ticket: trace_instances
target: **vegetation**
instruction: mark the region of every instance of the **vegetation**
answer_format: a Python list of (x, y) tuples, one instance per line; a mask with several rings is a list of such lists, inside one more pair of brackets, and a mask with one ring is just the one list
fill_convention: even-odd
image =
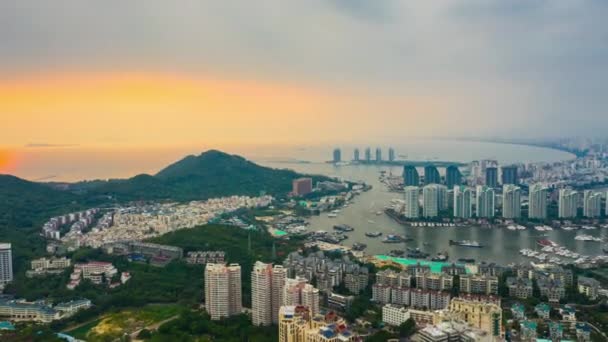
[(407, 320), (398, 327), (399, 334), (400, 335), (398, 336), (403, 338), (408, 337), (412, 335), (416, 332), (416, 324), (414, 320), (410, 319)]
[(241, 341), (278, 341), (278, 330), (276, 326), (266, 327), (256, 327), (252, 325), (249, 319), (246, 315), (241, 315), (218, 321), (211, 321), (208, 315), (204, 313), (191, 311), (183, 311), (178, 318), (160, 326), (157, 332), (153, 333), (149, 341), (155, 342), (168, 341), (181, 341), (185, 342), (192, 341), (240, 342)]
[[(107, 182), (98, 183), (94, 186), (88, 186), (89, 195), (101, 195), (112, 196), (120, 202), (138, 200), (156, 200), (169, 199), (177, 201), (186, 201), (233, 195), (258, 195), (263, 192), (278, 196), (284, 195), (291, 191), (292, 181), (302, 175), (290, 170), (279, 170), (260, 166), (236, 155), (229, 155), (219, 151), (211, 150), (196, 156), (191, 155), (169, 166), (153, 176), (144, 174), (125, 180), (111, 180)], [(327, 179), (319, 176), (316, 180)]]

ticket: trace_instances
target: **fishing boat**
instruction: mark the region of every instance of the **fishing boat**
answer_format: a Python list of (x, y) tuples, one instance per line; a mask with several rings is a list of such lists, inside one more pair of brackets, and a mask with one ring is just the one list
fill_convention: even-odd
[(452, 247), (452, 245), (464, 247), (476, 248), (480, 248), (485, 247), (479, 243), (480, 242), (469, 240), (449, 240), (449, 243)]
[(367, 232), (366, 231), (365, 236), (374, 238), (378, 237), (382, 235), (382, 232), (377, 231), (375, 232)]

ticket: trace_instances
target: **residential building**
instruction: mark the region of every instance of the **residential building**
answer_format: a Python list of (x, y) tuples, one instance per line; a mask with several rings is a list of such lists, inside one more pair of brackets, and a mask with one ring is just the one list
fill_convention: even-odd
[(526, 321), (528, 320), (520, 322), (520, 332), (521, 336), (520, 336), (522, 341), (529, 342), (536, 341), (537, 337), (537, 323), (534, 321)]
[(454, 195), (453, 216), (459, 218), (472, 218), (472, 192), (470, 188), (463, 186), (455, 186), (454, 189)]
[(382, 151), (380, 147), (377, 147), (375, 151), (375, 159), (377, 163), (383, 162), (382, 161)]
[(478, 218), (493, 218), (495, 215), (495, 193), (493, 188), (486, 186), (477, 186), (476, 191), (476, 213)]
[(483, 331), (494, 337), (501, 336), (502, 310), (500, 306), (492, 303), (485, 302), (471, 301), (458, 297), (452, 299), (449, 308), (449, 312), (455, 315), (461, 320), (466, 322), (474, 327)]
[(357, 148), (355, 148), (353, 154), (353, 161), (358, 162), (360, 161), (360, 150)]
[(340, 163), (342, 159), (341, 156), (341, 150), (338, 148), (337, 148), (333, 150), (333, 162), (336, 163)]
[(456, 186), (458, 186), (462, 184), (462, 177), (460, 171), (458, 167), (454, 165), (451, 165), (446, 168), (446, 184), (447, 188), (452, 189)]
[(279, 342), (304, 342), (305, 340), (307, 330), (311, 329), (311, 322), (310, 324), (311, 317), (310, 310), (304, 306), (281, 306), (279, 310), (278, 324), (279, 334)]
[(388, 153), (388, 160), (391, 162), (395, 161), (396, 157), (394, 148), (390, 147), (392, 148), (389, 148)]
[(561, 323), (552, 321), (548, 323), (549, 327), (549, 336), (552, 342), (553, 341), (561, 341), (563, 337), (563, 326)]
[(526, 299), (532, 297), (533, 289), (533, 284), (531, 279), (523, 278), (511, 277), (506, 278), (506, 284), (509, 290), (509, 296), (518, 298), (522, 299)]
[(518, 170), (517, 166), (513, 165), (514, 166), (504, 166), (501, 168), (502, 174), (502, 184), (504, 185), (509, 184), (513, 184), (515, 185), (519, 183), (518, 176)]
[(546, 303), (539, 303), (539, 304), (535, 306), (534, 310), (538, 317), (542, 319), (549, 319), (550, 317), (551, 306), (550, 306)]
[(591, 328), (587, 323), (581, 322), (579, 322), (575, 324), (575, 328), (577, 341), (584, 342), (591, 341)]
[(509, 184), (504, 186), (503, 187), (503, 214), (503, 218), (510, 219), (516, 219), (521, 217), (521, 189), (517, 186)]
[(598, 297), (598, 293), (600, 286), (600, 282), (595, 279), (587, 277), (579, 276), (577, 282), (577, 288), (579, 293), (583, 294), (592, 300), (596, 300)]
[(577, 216), (578, 202), (578, 192), (571, 189), (560, 189), (559, 191), (558, 214), (559, 218), (573, 218)]
[[(273, 286), (275, 283), (273, 280), (273, 269), (272, 264), (268, 264), (257, 261), (254, 265), (251, 275), (251, 283), (252, 293), (251, 297), (252, 305), (252, 323), (257, 326), (265, 326), (273, 324), (273, 310), (276, 308), (278, 319), (278, 310), (282, 303), (273, 303), (273, 294), (280, 291), (281, 295), (284, 285), (284, 278), (283, 280), (283, 284), (277, 283), (280, 287), (279, 291), (274, 291)], [(273, 308), (273, 304), (280, 305)]]
[(48, 323), (61, 318), (61, 313), (58, 311), (47, 305), (42, 302), (27, 302), (23, 300), (6, 300), (0, 299), (0, 316), (14, 321), (31, 321), (35, 322)]
[(464, 293), (476, 294), (493, 295), (498, 295), (498, 277), (494, 276), (467, 274), (460, 276), (460, 291)]
[(601, 216), (601, 205), (602, 197), (601, 193), (590, 190), (584, 190), (584, 196), (583, 209), (584, 217), (591, 218), (597, 218)]
[(485, 185), (488, 187), (494, 188), (498, 187), (498, 169), (495, 167), (487, 167), (485, 170)]
[(354, 300), (354, 296), (348, 296), (342, 295), (335, 293), (331, 292), (327, 294), (327, 306), (333, 309), (343, 311), (347, 311), (352, 304)]
[(12, 252), (12, 247), (10, 243), (0, 243), (0, 288), (2, 288), (5, 284), (10, 283), (13, 279), (13, 275)]
[(514, 318), (518, 320), (524, 320), (526, 319), (525, 312), (525, 306), (522, 304), (517, 302), (512, 305), (511, 310), (512, 313)]
[(299, 178), (292, 181), (292, 192), (294, 196), (304, 196), (312, 192), (312, 179), (310, 178)]
[(409, 311), (406, 307), (398, 305), (390, 304), (385, 304), (382, 309), (382, 321), (387, 324), (393, 326), (398, 326), (410, 319), (410, 315)]
[(365, 161), (369, 163), (370, 161), (371, 163), (371, 150), (368, 146), (365, 150)]
[(415, 276), (416, 282), (416, 287), (420, 289), (428, 290), (443, 291), (450, 291), (453, 287), (453, 276), (447, 274), (439, 273), (422, 273)]
[(67, 268), (71, 266), (71, 260), (65, 257), (57, 258), (47, 258), (43, 257), (43, 258), (36, 259), (31, 261), (31, 270), (26, 271), (26, 276), (29, 277), (39, 276), (49, 274), (58, 274), (63, 272)]
[(420, 184), (419, 175), (417, 170), (415, 166), (411, 165), (405, 165), (403, 169), (404, 186), (414, 186), (418, 187)]
[(546, 277), (538, 277), (537, 282), (540, 292), (540, 296), (547, 296), (549, 303), (559, 303), (560, 299), (565, 298), (565, 289), (564, 284), (561, 280), (553, 279)]
[(438, 216), (440, 203), (439, 196), (439, 185), (435, 184), (430, 184), (423, 187), (423, 217), (433, 218)]
[(242, 310), (241, 275), (241, 267), (237, 264), (231, 264), (227, 266), (224, 264), (216, 264), (208, 263), (205, 268), (205, 307), (212, 320), (218, 320), (222, 318), (240, 314)]
[(403, 209), (403, 215), (408, 218), (419, 218), (419, 186), (406, 186), (404, 189), (404, 201), (405, 201)]
[(547, 218), (547, 206), (548, 188), (544, 184), (540, 183), (536, 183), (530, 187), (529, 194), (529, 206), (528, 217), (531, 219), (536, 219), (541, 220)]
[(441, 182), (441, 178), (438, 169), (433, 165), (429, 165), (425, 166), (424, 171), (425, 184), (440, 184)]

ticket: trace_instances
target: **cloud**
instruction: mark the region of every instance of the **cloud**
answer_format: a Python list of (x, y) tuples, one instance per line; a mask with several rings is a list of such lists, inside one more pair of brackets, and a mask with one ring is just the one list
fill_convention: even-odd
[(227, 78), (240, 78), (304, 84), (312, 86), (356, 89), (357, 93), (401, 97), (424, 96), (440, 102), (447, 98), (458, 99), (458, 105), (443, 113), (441, 128), (424, 125), (425, 116), (402, 115), (399, 106), (380, 113), (370, 113), (360, 121), (383, 120), (387, 130), (394, 129), (395, 121), (424, 134), (533, 135), (554, 133), (596, 135), (603, 134), (608, 126), (607, 105), (604, 82), (608, 77), (608, 26), (605, 19), (608, 14), (608, 2), (600, 0), (448, 0), (442, 1), (342, 0), (195, 1), (168, 2), (159, 0), (107, 1), (102, 3), (62, 0), (49, 1), (21, 0), (0, 2), (0, 74), (18, 76), (22, 73), (75, 68), (90, 70), (165, 70), (196, 74), (212, 72)]

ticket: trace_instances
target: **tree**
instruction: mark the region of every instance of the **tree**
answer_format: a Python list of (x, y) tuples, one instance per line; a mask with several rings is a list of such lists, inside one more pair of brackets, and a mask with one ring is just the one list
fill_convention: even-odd
[(416, 330), (416, 328), (415, 321), (410, 318), (400, 325), (398, 329), (399, 329), (399, 336), (402, 337), (408, 337), (414, 334)]
[(147, 329), (142, 329), (137, 336), (138, 339), (143, 339), (141, 340), (150, 339), (152, 336), (151, 332)]

